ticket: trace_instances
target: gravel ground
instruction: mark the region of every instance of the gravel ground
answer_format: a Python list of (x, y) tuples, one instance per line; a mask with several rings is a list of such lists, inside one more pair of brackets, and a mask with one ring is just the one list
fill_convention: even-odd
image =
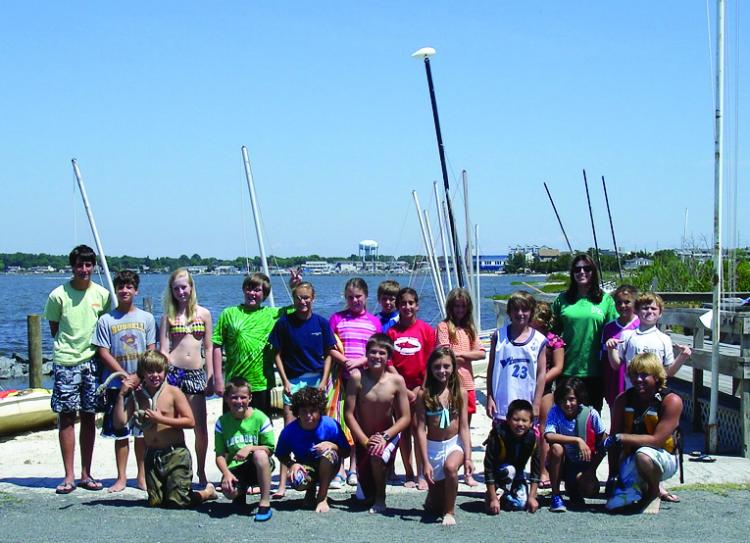
[(610, 515), (603, 512), (603, 501), (591, 500), (584, 509), (555, 514), (547, 511), (548, 499), (542, 499), (542, 509), (535, 515), (524, 513), (501, 513), (497, 518), (483, 514), (483, 493), (461, 490), (457, 504), (458, 526), (446, 529), (422, 512), (421, 505), (425, 495), (417, 491), (402, 492), (389, 497), (389, 513), (385, 516), (371, 515), (347, 501), (348, 493), (340, 492), (333, 497), (331, 513), (321, 516), (302, 508), (302, 494), (291, 491), (285, 499), (273, 504), (274, 517), (265, 524), (254, 523), (250, 515), (257, 499), (249, 497), (250, 511), (240, 512), (224, 499), (201, 506), (195, 510), (178, 511), (149, 508), (139, 492), (131, 491), (115, 496), (102, 492), (88, 493), (80, 489), (68, 496), (57, 496), (48, 492), (31, 491), (24, 493), (16, 491), (0, 491), (0, 521), (4, 529), (3, 540), (9, 542), (68, 542), (84, 540), (147, 541), (155, 542), (216, 540), (217, 536), (237, 542), (252, 537), (263, 541), (292, 542), (307, 541), (429, 541), (453, 539), (464, 541), (487, 541), (491, 538), (558, 542), (643, 540), (670, 541), (747, 541), (750, 522), (750, 491), (731, 491), (724, 495), (701, 491), (681, 491), (682, 504), (663, 504), (661, 514), (655, 516), (633, 515)]

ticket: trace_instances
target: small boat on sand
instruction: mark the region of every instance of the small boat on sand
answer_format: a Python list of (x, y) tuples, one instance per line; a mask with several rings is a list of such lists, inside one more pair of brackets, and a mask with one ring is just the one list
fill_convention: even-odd
[(51, 391), (47, 389), (36, 388), (21, 390), (10, 390), (0, 392), (0, 437), (51, 426), (56, 422), (57, 416), (52, 410), (50, 405)]

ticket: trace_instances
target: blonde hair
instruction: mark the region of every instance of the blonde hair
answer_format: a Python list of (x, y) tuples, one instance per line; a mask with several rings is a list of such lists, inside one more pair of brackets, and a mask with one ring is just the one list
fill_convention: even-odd
[(166, 372), (168, 364), (168, 359), (162, 352), (155, 350), (147, 350), (139, 357), (137, 369), (137, 374), (139, 378), (144, 379), (147, 372), (152, 371)]
[[(457, 329), (461, 328), (465, 330), (471, 343), (475, 342), (477, 335), (476, 328), (473, 317), (473, 303), (470, 292), (464, 288), (458, 287), (451, 290), (448, 295), (445, 302), (446, 314), (444, 321), (447, 326), (450, 344), (457, 344)], [(462, 300), (466, 303), (466, 312), (463, 318), (459, 321), (454, 320), (453, 314), (453, 310), (457, 301)]]
[(186, 309), (186, 318), (187, 322), (191, 322), (194, 318), (196, 313), (197, 303), (197, 297), (196, 290), (192, 276), (186, 268), (177, 268), (170, 276), (168, 281), (167, 290), (163, 298), (164, 312), (167, 317), (168, 322), (173, 325), (175, 324), (178, 306), (173, 294), (172, 289), (174, 281), (182, 275), (186, 276), (188, 283), (191, 288), (191, 292)]
[(660, 358), (655, 353), (645, 352), (635, 356), (627, 369), (631, 382), (635, 382), (635, 377), (640, 373), (645, 373), (654, 376), (657, 381), (658, 389), (665, 387), (667, 379), (666, 371)]
[(664, 308), (664, 302), (661, 296), (653, 292), (644, 292), (637, 296), (634, 305), (637, 312), (642, 306), (647, 305), (653, 304), (657, 305), (663, 314)]
[(550, 304), (544, 301), (538, 301), (536, 305), (532, 319), (537, 321), (543, 323), (545, 327), (547, 332), (551, 331), (553, 327), (554, 323), (554, 316)]

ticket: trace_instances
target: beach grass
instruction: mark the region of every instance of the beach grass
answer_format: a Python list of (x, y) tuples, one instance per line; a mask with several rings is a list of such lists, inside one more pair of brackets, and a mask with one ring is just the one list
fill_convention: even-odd
[(750, 491), (750, 483), (744, 482), (735, 483), (734, 481), (729, 483), (696, 483), (681, 485), (671, 490), (676, 490), (681, 491), (685, 490), (690, 491), (699, 491), (706, 492), (722, 496), (728, 496), (731, 491)]

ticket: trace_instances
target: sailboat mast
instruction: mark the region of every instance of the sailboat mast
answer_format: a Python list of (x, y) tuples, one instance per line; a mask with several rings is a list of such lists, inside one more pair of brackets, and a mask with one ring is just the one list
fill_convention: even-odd
[[(264, 242), (263, 235), (257, 203), (257, 198), (250, 163), (246, 146), (242, 146), (241, 149), (245, 173), (249, 191), (251, 204), (258, 243), (263, 272), (270, 280), (271, 276), (269, 271)], [(268, 296), (268, 300), (271, 307), (275, 307), (275, 303), (272, 290)]]
[(725, 9), (724, 0), (717, 0), (717, 56), (716, 79), (715, 120), (715, 157), (714, 180), (714, 223), (713, 266), (714, 270), (712, 303), (713, 309), (712, 328), (711, 387), (707, 435), (709, 451), (714, 453), (718, 451), (718, 422), (717, 418), (718, 402), (720, 346), (721, 318), (721, 296), (723, 275), (722, 254), (722, 204), (723, 182), (723, 135), (724, 75), (725, 53), (724, 47), (725, 31)]
[(89, 203), (84, 183), (75, 157), (71, 162), (77, 182), (94, 239), (99, 257), (104, 271), (105, 277), (110, 294), (112, 307), (117, 306), (117, 298), (107, 261), (96, 225), (94, 218), (93, 212)]

